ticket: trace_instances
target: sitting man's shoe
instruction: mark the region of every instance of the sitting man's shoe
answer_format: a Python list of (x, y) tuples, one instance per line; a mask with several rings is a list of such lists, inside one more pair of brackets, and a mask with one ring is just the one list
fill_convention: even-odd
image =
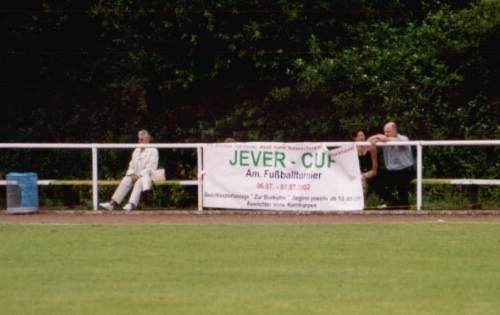
[(104, 209), (111, 211), (114, 209), (114, 204), (110, 202), (106, 202), (102, 203), (99, 203), (99, 206)]
[(388, 208), (387, 204), (382, 204), (378, 206), (377, 205), (377, 209), (387, 209)]
[(134, 206), (132, 203), (127, 203), (123, 208), (123, 210), (128, 211), (134, 210), (135, 207)]

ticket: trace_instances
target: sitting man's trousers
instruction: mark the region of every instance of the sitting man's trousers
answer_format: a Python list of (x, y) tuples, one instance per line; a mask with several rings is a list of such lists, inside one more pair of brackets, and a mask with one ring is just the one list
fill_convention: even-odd
[(121, 181), (119, 185), (113, 194), (112, 198), (117, 204), (121, 204), (121, 203), (129, 191), (132, 189), (132, 192), (129, 199), (129, 203), (132, 203), (135, 207), (139, 204), (141, 193), (143, 189), (143, 178), (139, 177), (139, 179), (133, 184), (131, 176), (125, 176)]

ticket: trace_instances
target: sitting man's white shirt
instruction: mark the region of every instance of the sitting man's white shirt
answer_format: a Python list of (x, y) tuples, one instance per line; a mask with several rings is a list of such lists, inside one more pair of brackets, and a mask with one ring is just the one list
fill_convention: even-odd
[(128, 169), (125, 176), (135, 175), (139, 176), (142, 183), (142, 191), (146, 191), (151, 189), (152, 185), (151, 176), (151, 172), (157, 169), (158, 167), (159, 154), (157, 148), (136, 148), (133, 153)]

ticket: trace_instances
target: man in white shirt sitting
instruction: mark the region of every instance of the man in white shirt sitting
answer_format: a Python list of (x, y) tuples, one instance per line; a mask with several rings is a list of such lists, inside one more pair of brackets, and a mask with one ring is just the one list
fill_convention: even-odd
[[(124, 177), (115, 191), (109, 202), (100, 203), (99, 206), (107, 210), (112, 210), (121, 203), (130, 190), (133, 189), (128, 202), (123, 208), (124, 210), (129, 211), (137, 208), (140, 198), (142, 192), (151, 189), (152, 184), (151, 177), (152, 171), (157, 170), (159, 155), (157, 148), (136, 148), (133, 152), (131, 160), (125, 177)], [(151, 137), (148, 131), (144, 130), (140, 130), (138, 133), (138, 142), (141, 144), (147, 144), (151, 142)]]

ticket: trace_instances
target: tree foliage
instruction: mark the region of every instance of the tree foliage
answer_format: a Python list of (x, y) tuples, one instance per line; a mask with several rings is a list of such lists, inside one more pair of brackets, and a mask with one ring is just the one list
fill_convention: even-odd
[[(137, 129), (146, 128), (161, 142), (178, 142), (219, 141), (230, 136), (240, 140), (299, 141), (346, 140), (352, 127), (365, 126), (371, 133), (378, 132), (385, 121), (394, 119), (411, 139), (472, 139), (500, 137), (500, 53), (500, 2), (492, 0), (474, 1), (371, 1), (365, 0), (305, 1), (219, 0), (212, 1), (108, 0), (42, 0), (35, 6), (2, 4), (0, 24), (3, 41), (2, 68), (3, 122), (0, 126), (0, 141), (93, 142), (133, 142)], [(103, 158), (127, 159), (126, 154)], [(495, 154), (485, 154), (485, 161), (489, 163)]]

